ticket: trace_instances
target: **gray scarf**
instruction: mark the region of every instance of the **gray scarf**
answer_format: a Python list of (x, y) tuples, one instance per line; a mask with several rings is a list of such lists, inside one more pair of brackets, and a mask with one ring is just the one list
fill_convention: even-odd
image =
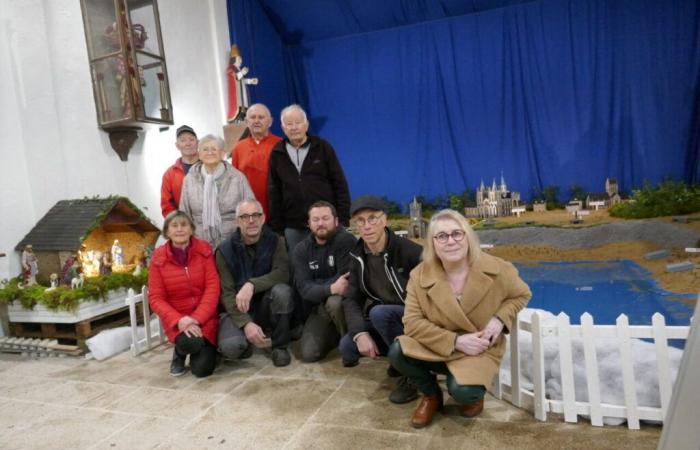
[(201, 165), (201, 173), (204, 178), (202, 221), (203, 228), (202, 233), (206, 240), (214, 246), (220, 241), (222, 221), (218, 203), (218, 188), (216, 182), (225, 171), (225, 165), (222, 161), (212, 175), (208, 173), (204, 164)]

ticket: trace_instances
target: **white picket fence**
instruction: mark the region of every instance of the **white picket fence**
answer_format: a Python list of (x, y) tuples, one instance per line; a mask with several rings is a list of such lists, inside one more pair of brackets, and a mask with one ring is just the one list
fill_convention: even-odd
[[(501, 379), (500, 374), (494, 385), (494, 396), (510, 401), (515, 406), (531, 410), (539, 421), (547, 421), (547, 412), (563, 414), (566, 422), (576, 423), (579, 415), (588, 415), (593, 426), (602, 426), (605, 417), (626, 419), (629, 429), (640, 429), (640, 420), (646, 420), (663, 422), (671, 397), (672, 387), (668, 339), (687, 339), (690, 326), (666, 326), (664, 316), (656, 312), (652, 317), (652, 326), (630, 326), (627, 317), (623, 314), (618, 317), (615, 325), (595, 325), (593, 318), (588, 312), (581, 315), (581, 325), (571, 325), (568, 317), (565, 313), (558, 314), (556, 326), (544, 326), (538, 312), (533, 312), (530, 323), (519, 317), (510, 334), (510, 380)], [(654, 339), (661, 403), (660, 407), (638, 406), (632, 349), (632, 338)], [(619, 349), (624, 391), (624, 404), (601, 403), (599, 369), (595, 342), (596, 338), (615, 338)], [(545, 398), (545, 376), (544, 337), (557, 337), (561, 375), (562, 400)], [(583, 342), (588, 402), (576, 401), (574, 379), (574, 367), (572, 357), (572, 338), (581, 338)], [(524, 385), (529, 383), (523, 378), (518, 335), (523, 332), (532, 333), (532, 389), (525, 389)]]
[[(134, 289), (129, 289), (127, 295), (125, 302), (129, 306), (132, 340), (131, 349), (133, 356), (137, 356), (165, 342), (166, 337), (159, 319), (157, 322), (156, 330), (151, 330), (151, 314), (147, 294), (147, 289), (144, 285), (140, 294), (135, 294)], [(137, 311), (137, 303), (142, 303), (143, 322), (145, 333), (143, 338), (139, 338), (138, 334)]]

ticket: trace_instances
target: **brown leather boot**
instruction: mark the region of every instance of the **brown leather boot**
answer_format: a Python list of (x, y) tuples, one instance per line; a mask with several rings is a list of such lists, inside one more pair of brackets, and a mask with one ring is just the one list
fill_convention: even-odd
[(419, 404), (412, 416), (411, 425), (415, 428), (422, 428), (430, 424), (435, 413), (443, 408), (443, 395), (441, 390), (438, 390), (437, 394), (433, 395), (423, 395)]
[(483, 399), (476, 401), (472, 402), (461, 405), (461, 415), (465, 417), (470, 417), (468, 418), (474, 417), (478, 415), (483, 411), (484, 401)]

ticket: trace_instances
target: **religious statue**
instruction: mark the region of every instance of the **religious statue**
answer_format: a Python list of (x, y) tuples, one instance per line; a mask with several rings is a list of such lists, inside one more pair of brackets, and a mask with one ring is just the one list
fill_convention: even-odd
[(100, 275), (108, 275), (112, 273), (112, 266), (113, 260), (110, 251), (103, 251), (101, 259), (100, 271)]
[(249, 70), (247, 67), (242, 67), (242, 58), (238, 48), (235, 44), (231, 47), (229, 64), (227, 68), (228, 100), (228, 112), (227, 119), (229, 123), (244, 121), (249, 104), (249, 99), (247, 89), (247, 85), (258, 85), (258, 78), (245, 78)]
[(62, 284), (66, 285), (70, 285), (72, 278), (76, 276), (77, 272), (77, 255), (70, 255), (65, 261), (61, 271), (61, 275), (60, 279)]
[(124, 258), (123, 249), (119, 242), (119, 240), (115, 239), (113, 244), (111, 248), (111, 253), (113, 265), (120, 266), (124, 265)]
[(37, 284), (36, 280), (36, 276), (38, 273), (38, 261), (36, 256), (33, 251), (33, 247), (31, 244), (27, 244), (24, 249), (21, 256), (21, 263), (23, 270), (23, 277), (24, 285), (28, 286)]
[(51, 273), (50, 278), (50, 287), (45, 290), (46, 291), (50, 291), (55, 290), (58, 286), (59, 282), (58, 275), (57, 273)]

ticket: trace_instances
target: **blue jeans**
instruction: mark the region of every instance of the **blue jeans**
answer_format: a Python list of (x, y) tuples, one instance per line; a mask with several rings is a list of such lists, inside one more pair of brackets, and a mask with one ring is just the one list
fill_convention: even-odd
[(310, 232), (308, 228), (296, 228), (286, 227), (284, 230), (284, 235), (287, 245), (288, 255), (289, 253), (290, 267), (291, 265), (292, 255), (297, 244), (302, 241), (308, 236)]
[[(377, 345), (381, 355), (386, 355), (389, 347), (395, 339), (397, 337), (403, 334), (403, 326), (402, 319), (404, 311), (404, 305), (378, 305), (373, 307), (369, 313), (369, 319), (365, 321), (365, 327)], [(341, 339), (339, 346), (339, 350), (345, 363), (351, 363), (356, 361), (362, 356), (359, 352), (356, 344), (353, 340), (353, 336), (346, 334)]]

